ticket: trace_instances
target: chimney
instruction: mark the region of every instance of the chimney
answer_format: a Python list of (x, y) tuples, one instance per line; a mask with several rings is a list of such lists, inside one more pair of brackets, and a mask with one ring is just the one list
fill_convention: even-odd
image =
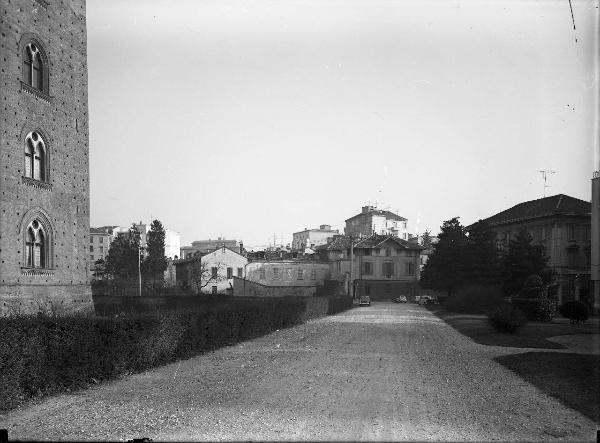
[(367, 206), (363, 206), (362, 208), (362, 212), (363, 214), (373, 211), (374, 207), (369, 205)]

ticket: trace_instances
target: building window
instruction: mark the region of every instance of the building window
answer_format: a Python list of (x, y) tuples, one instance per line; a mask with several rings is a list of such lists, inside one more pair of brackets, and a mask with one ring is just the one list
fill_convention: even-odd
[(104, 249), (103, 246), (101, 246), (99, 247), (99, 251), (102, 255), (104, 253)]
[(227, 270), (227, 278), (230, 279), (233, 277), (233, 269), (232, 267), (228, 267)]
[(575, 225), (571, 224), (570, 224), (568, 225), (567, 226), (567, 232), (568, 240), (575, 240), (576, 236), (575, 235)]
[(392, 278), (393, 274), (393, 262), (384, 262), (382, 267), (383, 275), (385, 278)]
[(315, 270), (314, 267), (311, 271), (311, 280), (316, 280), (317, 274), (316, 268)]
[(47, 85), (45, 81), (46, 75), (46, 58), (43, 50), (39, 44), (31, 42), (24, 46), (23, 61), (23, 82), (29, 86), (41, 92), (48, 93)]
[(577, 266), (577, 250), (571, 249), (570, 248), (567, 252), (568, 266), (573, 267)]
[(103, 243), (103, 239), (105, 238), (101, 237), (99, 239), (99, 243)]
[(238, 278), (243, 278), (243, 268), (239, 267), (238, 266), (237, 271)]
[(90, 261), (94, 261), (94, 255), (92, 254), (90, 254)]
[(34, 268), (47, 268), (47, 237), (42, 226), (38, 220), (33, 220), (29, 225), (26, 231), (26, 239), (25, 246), (27, 267)]
[(218, 268), (216, 267), (211, 267), (211, 276), (214, 280), (215, 279), (218, 277)]
[(303, 272), (304, 270), (302, 269), (298, 269), (297, 275), (297, 279), (299, 280), (303, 280), (304, 276), (303, 278), (304, 272)]
[(406, 264), (406, 275), (413, 276), (414, 274), (414, 263), (411, 261), (407, 261)]
[(371, 256), (371, 249), (365, 249), (364, 251), (364, 255), (367, 256)]
[(92, 236), (90, 236), (90, 244), (94, 243), (93, 242), (94, 237)]
[(406, 229), (407, 227), (407, 222), (403, 222), (403, 228)]
[(376, 256), (380, 255), (380, 250), (379, 248), (375, 248), (374, 251), (374, 255), (378, 255)]
[(47, 181), (47, 150), (43, 139), (39, 133), (35, 131), (31, 131), (26, 137), (25, 156), (25, 177), (40, 181)]
[(371, 262), (364, 262), (363, 265), (363, 273), (366, 275), (371, 275), (373, 272), (373, 266)]
[(275, 279), (278, 279), (279, 277), (279, 268), (273, 268), (273, 275)]
[(266, 276), (266, 274), (265, 269), (260, 269), (259, 272), (259, 279), (261, 280), (265, 280)]
[(212, 291), (211, 291), (213, 295), (216, 294), (217, 294), (217, 286), (212, 286)]
[(94, 252), (94, 248), (93, 245), (90, 245), (89, 250), (90, 248), (90, 252)]
[(385, 251), (385, 256), (389, 257), (390, 255), (391, 257), (391, 250), (390, 248), (386, 248)]

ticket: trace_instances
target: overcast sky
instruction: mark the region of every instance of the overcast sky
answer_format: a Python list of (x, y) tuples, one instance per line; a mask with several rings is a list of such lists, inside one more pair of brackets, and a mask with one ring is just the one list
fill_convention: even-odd
[(573, 19), (568, 0), (540, 1), (472, 1), (316, 0), (312, 1), (260, 0), (87, 0), (90, 130), (91, 226), (158, 220), (182, 235), (182, 245), (198, 239), (226, 236), (254, 245), (290, 240), (293, 232), (327, 223), (343, 231), (344, 221), (370, 202), (407, 218), (410, 232), (422, 232), (426, 227), (436, 233), (443, 221), (458, 215), (465, 226), (521, 202), (543, 197), (542, 168), (557, 172), (548, 176), (547, 196), (562, 193), (589, 201), (598, 103), (593, 103), (598, 85), (594, 54), (598, 54), (597, 1), (572, 0)]

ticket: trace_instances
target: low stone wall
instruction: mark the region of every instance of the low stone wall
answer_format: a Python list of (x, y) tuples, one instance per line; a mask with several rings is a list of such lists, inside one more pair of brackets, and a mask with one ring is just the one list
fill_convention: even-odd
[(317, 293), (318, 286), (268, 286), (248, 280), (236, 277), (233, 277), (233, 296), (258, 297), (314, 297)]

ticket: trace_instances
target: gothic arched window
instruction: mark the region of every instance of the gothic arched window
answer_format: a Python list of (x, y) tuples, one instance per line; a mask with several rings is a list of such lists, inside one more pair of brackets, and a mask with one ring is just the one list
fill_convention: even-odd
[(37, 131), (32, 131), (26, 136), (25, 151), (25, 177), (31, 178), (40, 181), (47, 181), (47, 151), (45, 143), (41, 135)]
[(47, 68), (46, 63), (46, 58), (42, 48), (38, 43), (30, 42), (24, 47), (23, 60), (23, 82), (32, 87), (44, 93), (48, 94), (47, 77), (46, 72)]
[(40, 222), (36, 219), (31, 222), (27, 228), (25, 245), (26, 249), (26, 266), (32, 268), (47, 268), (46, 245), (46, 236), (43, 228)]

